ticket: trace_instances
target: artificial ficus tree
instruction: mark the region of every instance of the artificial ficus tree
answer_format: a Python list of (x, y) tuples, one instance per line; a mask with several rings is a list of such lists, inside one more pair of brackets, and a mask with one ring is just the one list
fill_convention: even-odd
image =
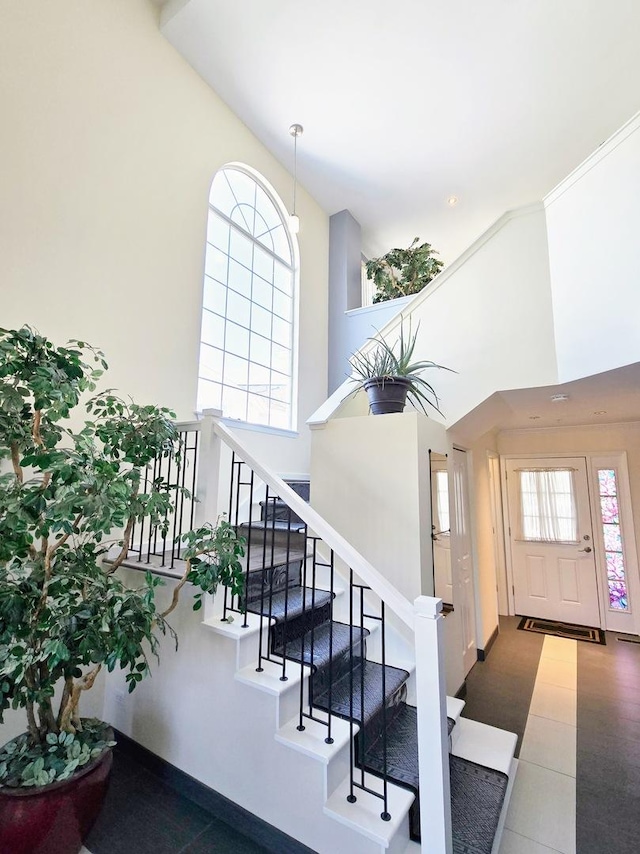
[[(137, 588), (127, 586), (116, 571), (127, 556), (135, 523), (165, 526), (172, 507), (170, 484), (160, 477), (153, 480), (151, 490), (140, 490), (146, 467), (157, 457), (181, 453), (173, 413), (166, 408), (123, 401), (109, 390), (90, 397), (107, 366), (102, 353), (78, 340), (59, 347), (28, 327), (17, 330), (0, 330), (0, 454), (5, 460), (0, 471), (0, 718), (9, 707), (25, 709), (27, 735), (0, 751), (0, 785), (36, 785), (63, 778), (105, 746), (104, 733), (82, 723), (79, 708), (81, 695), (92, 687), (101, 669), (124, 668), (130, 691), (149, 673), (149, 655), (157, 655), (160, 634), (173, 633), (166, 620), (187, 580), (198, 587), (193, 608), (200, 608), (203, 593), (214, 593), (219, 583), (239, 594), (243, 589), (243, 542), (226, 520), (186, 533), (185, 572), (176, 585), (169, 607), (160, 612), (154, 596), (161, 579), (148, 573)], [(110, 561), (103, 560), (115, 545)], [(56, 688), (60, 699), (53, 708)]]

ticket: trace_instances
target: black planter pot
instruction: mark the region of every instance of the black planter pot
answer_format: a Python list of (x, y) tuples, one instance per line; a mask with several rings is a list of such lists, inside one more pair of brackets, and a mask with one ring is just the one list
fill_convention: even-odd
[(411, 383), (408, 379), (401, 377), (390, 378), (384, 377), (377, 377), (364, 381), (363, 386), (368, 395), (371, 414), (381, 414), (398, 413), (404, 410), (407, 396)]

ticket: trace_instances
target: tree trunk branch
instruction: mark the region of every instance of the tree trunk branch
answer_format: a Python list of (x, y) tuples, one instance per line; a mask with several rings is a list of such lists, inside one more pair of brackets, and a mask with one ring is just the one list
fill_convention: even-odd
[(79, 701), (82, 692), (90, 689), (93, 685), (97, 676), (101, 669), (102, 665), (98, 664), (89, 672), (75, 682), (72, 688), (61, 717), (60, 728), (61, 731), (75, 733), (77, 729), (72, 722), (73, 717), (77, 719), (77, 713)]

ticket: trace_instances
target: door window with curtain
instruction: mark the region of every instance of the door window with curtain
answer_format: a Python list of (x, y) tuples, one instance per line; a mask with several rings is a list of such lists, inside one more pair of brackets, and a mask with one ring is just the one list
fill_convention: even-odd
[(435, 522), (436, 528), (439, 533), (449, 533), (450, 526), (449, 515), (449, 502), (448, 475), (447, 471), (435, 471)]
[(566, 468), (519, 469), (520, 525), (518, 540), (554, 543), (578, 543), (578, 526), (574, 474), (574, 470)]

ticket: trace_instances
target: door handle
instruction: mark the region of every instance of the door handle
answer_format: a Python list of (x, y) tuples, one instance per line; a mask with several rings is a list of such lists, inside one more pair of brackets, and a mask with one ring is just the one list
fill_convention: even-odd
[(577, 550), (581, 552), (590, 553), (592, 550), (592, 548), (588, 546), (587, 547)]

